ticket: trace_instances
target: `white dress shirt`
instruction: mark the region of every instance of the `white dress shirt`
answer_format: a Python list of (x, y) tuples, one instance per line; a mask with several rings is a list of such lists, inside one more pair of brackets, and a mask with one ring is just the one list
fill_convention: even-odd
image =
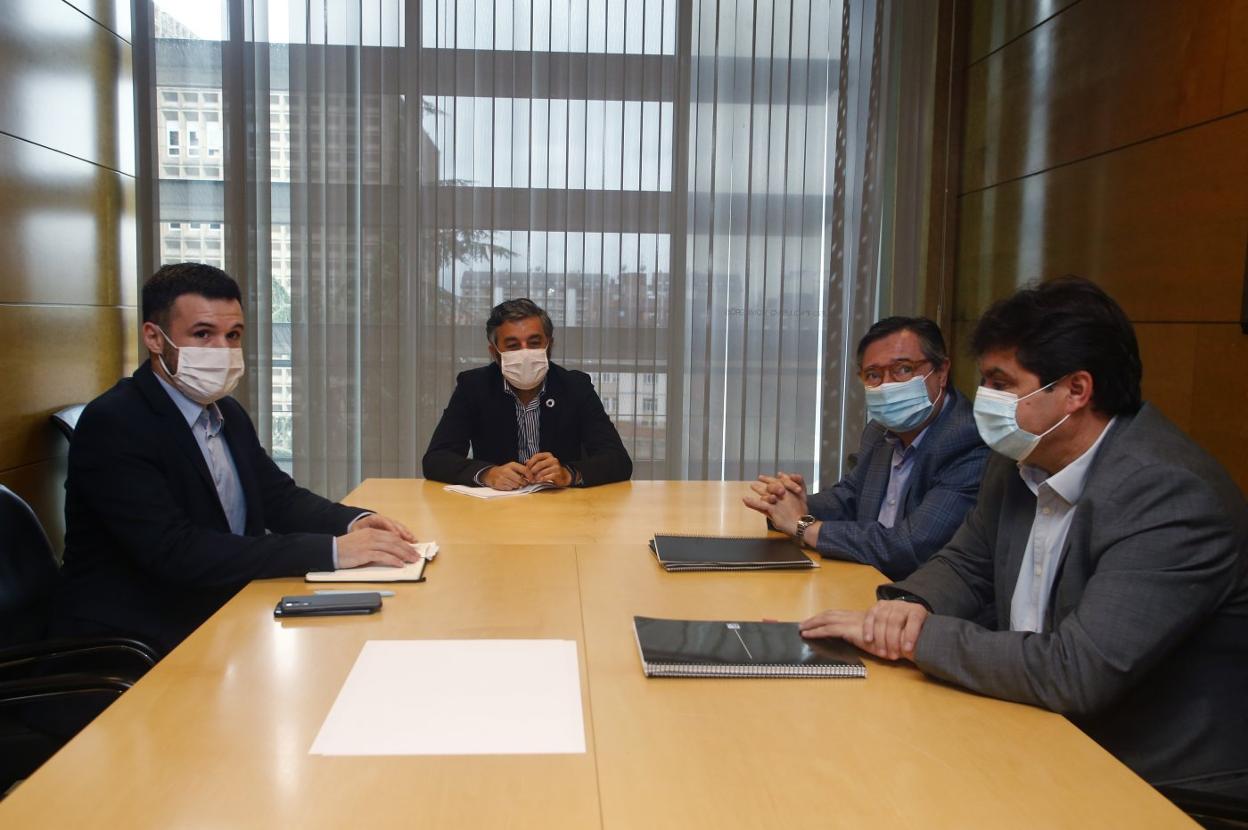
[(1051, 476), (1039, 468), (1019, 464), (1020, 477), (1036, 497), (1036, 510), (1011, 602), (1010, 630), (1039, 632), (1043, 630), (1050, 597), (1069, 531), (1092, 464), (1098, 449), (1113, 423), (1112, 418), (1093, 444), (1081, 455), (1061, 470)]

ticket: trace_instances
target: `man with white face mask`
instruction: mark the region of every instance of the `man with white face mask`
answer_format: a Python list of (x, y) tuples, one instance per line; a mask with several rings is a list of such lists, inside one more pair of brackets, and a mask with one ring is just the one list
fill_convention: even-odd
[(772, 525), (826, 556), (871, 564), (893, 580), (906, 577), (948, 541), (974, 503), (989, 452), (980, 439), (969, 402), (948, 384), (950, 365), (940, 328), (928, 318), (890, 317), (876, 322), (858, 344), (859, 376), (864, 386), (869, 423), (862, 435), (857, 464), (838, 484), (810, 496), (801, 475), (781, 472), (774, 476), (762, 476), (744, 499), (746, 505), (767, 515)]
[[(1248, 509), (1238, 488), (1220, 464), (1141, 398), (1142, 367), (1134, 332), (1122, 309), (1096, 285), (1069, 276), (1022, 291), (987, 310), (971, 339), (982, 380), (974, 406), (979, 431), (996, 453), (988, 465), (977, 504), (948, 545), (908, 578), (878, 589), (879, 602), (868, 611), (827, 611), (801, 624), (806, 637), (840, 636), (880, 658), (911, 660), (927, 674), (994, 697), (1040, 706), (1066, 715), (1110, 752), (1152, 783), (1248, 797)], [(974, 622), (992, 607), (997, 618), (987, 626)]]
[(504, 301), (493, 309), (486, 325), (487, 344), (492, 364), (460, 373), (453, 395), (431, 439), (422, 462), (425, 478), (456, 484), (486, 486), (501, 490), (511, 490), (537, 483), (548, 483), (557, 487), (590, 486), (629, 479), (633, 464), (587, 373), (562, 368), (548, 359), (554, 341), (553, 325), (547, 313), (527, 298)]
[(415, 559), (412, 534), (398, 522), (360, 509), (336, 504), (297, 486), (266, 454), (245, 411), (230, 395), (243, 375), (243, 317), (239, 287), (226, 273), (208, 265), (187, 263), (163, 266), (143, 287), (143, 340), (151, 359), (85, 408), (71, 442), (66, 489), (66, 547), (54, 629), (57, 634), (118, 634), (138, 637), (164, 652), (171, 649), (250, 580), (374, 563), (398, 565)]

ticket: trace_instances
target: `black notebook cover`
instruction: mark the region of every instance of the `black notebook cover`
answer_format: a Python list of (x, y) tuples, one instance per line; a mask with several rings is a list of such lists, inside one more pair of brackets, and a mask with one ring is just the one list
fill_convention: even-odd
[(783, 623), (669, 620), (634, 616), (634, 628), (643, 667), (647, 676), (668, 677), (865, 677), (866, 669), (853, 647), (839, 640), (808, 640), (801, 638), (797, 623)]
[(782, 538), (756, 538), (655, 535), (651, 543), (651, 548), (662, 566), (668, 571), (705, 570), (811, 569), (818, 566), (791, 540)]

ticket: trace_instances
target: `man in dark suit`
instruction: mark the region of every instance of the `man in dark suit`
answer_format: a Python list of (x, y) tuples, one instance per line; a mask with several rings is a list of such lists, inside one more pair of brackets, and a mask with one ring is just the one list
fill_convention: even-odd
[[(1090, 282), (1066, 277), (1021, 292), (987, 310), (971, 341), (983, 379), (973, 407), (982, 436), (997, 453), (989, 464), (977, 504), (949, 544), (907, 579), (879, 588), (879, 602), (868, 612), (828, 611), (802, 623), (805, 637), (839, 636), (884, 659), (910, 659), (926, 673), (983, 694), (1043, 707), (1064, 714), (1149, 782), (1248, 796), (1248, 507), (1226, 470), (1140, 397), (1141, 363), (1133, 328), (1116, 302)], [(985, 627), (972, 622), (989, 604), (996, 607), (996, 624)]]
[(548, 360), (553, 343), (553, 325), (547, 313), (527, 298), (505, 301), (493, 309), (485, 327), (492, 364), (460, 373), (453, 393), (422, 460), (425, 478), (469, 486), (487, 486), (500, 490), (510, 490), (545, 481), (559, 487), (600, 485), (630, 478), (633, 464), (587, 373), (562, 368)]
[(121, 634), (134, 636), (165, 652), (176, 645), (250, 580), (375, 563), (396, 565), (415, 560), (411, 533), (396, 521), (359, 509), (334, 503), (297, 486), (266, 454), (244, 409), (229, 396), (243, 371), (243, 317), (238, 286), (227, 274), (211, 266), (191, 263), (164, 266), (143, 286), (143, 340), (151, 359), (85, 408), (70, 447), (66, 488), (66, 544), (62, 583), (57, 597), (54, 631), (59, 634)]
[(858, 344), (857, 356), (866, 395), (868, 423), (861, 440), (857, 465), (836, 485), (810, 496), (801, 475), (781, 472), (774, 476), (761, 476), (744, 503), (768, 516), (772, 525), (828, 557), (871, 564), (893, 580), (908, 576), (949, 540), (974, 503), (989, 452), (978, 435), (969, 402), (949, 385), (950, 362), (939, 326), (927, 318), (889, 317), (874, 324)]

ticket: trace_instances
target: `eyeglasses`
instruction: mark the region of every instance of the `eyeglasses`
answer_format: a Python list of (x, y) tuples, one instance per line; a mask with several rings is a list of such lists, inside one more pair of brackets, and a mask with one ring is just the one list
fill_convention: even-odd
[(926, 359), (915, 361), (900, 359), (883, 366), (874, 365), (862, 368), (858, 374), (863, 383), (868, 387), (872, 388), (880, 386), (886, 379), (895, 382), (905, 382), (915, 377), (919, 368), (932, 362)]

